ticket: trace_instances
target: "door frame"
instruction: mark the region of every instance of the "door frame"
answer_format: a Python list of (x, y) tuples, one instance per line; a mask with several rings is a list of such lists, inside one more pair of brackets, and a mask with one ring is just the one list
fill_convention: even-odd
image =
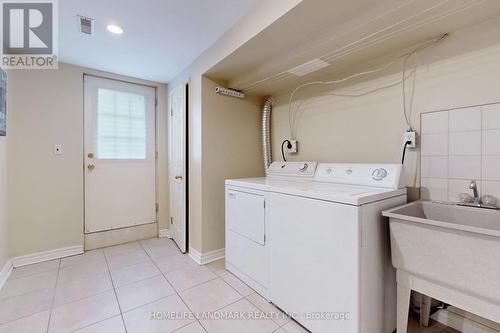
[(93, 232), (86, 232), (86, 173), (86, 139), (85, 135), (86, 131), (85, 122), (85, 103), (86, 99), (85, 94), (85, 77), (91, 77), (108, 80), (151, 88), (154, 90), (154, 139), (155, 159), (154, 164), (155, 186), (154, 202), (155, 208), (155, 222), (158, 226), (158, 232), (159, 230), (159, 185), (158, 164), (159, 160), (158, 133), (158, 88), (157, 86), (110, 77), (84, 72), (82, 78), (83, 96), (82, 121), (83, 125), (82, 139), (83, 143), (82, 146), (82, 161), (83, 183), (83, 224), (82, 229), (84, 235), (89, 234), (99, 233), (116, 230), (132, 228), (150, 224), (153, 223), (148, 223), (132, 226), (123, 227), (112, 229)]
[(172, 160), (173, 132), (172, 128), (173, 124), (172, 119), (173, 114), (172, 111), (172, 92), (180, 87), (184, 87), (185, 95), (185, 104), (184, 127), (185, 156), (183, 169), (185, 193), (183, 198), (185, 210), (184, 214), (185, 218), (184, 224), (185, 232), (185, 253), (189, 251), (189, 157), (190, 159), (189, 150), (189, 112), (191, 105), (190, 101), (191, 91), (190, 79), (189, 79), (180, 83), (171, 90), (169, 90), (168, 99), (169, 104), (168, 107), (168, 118), (169, 122), (168, 127), (169, 135), (168, 133), (169, 145), (169, 155), (168, 159), (169, 163), (169, 188), (170, 205), (169, 209), (170, 213), (170, 222), (169, 226), (170, 230), (169, 237), (173, 239), (173, 232), (172, 228), (173, 220), (173, 200), (174, 202), (173, 187), (174, 171), (172, 167)]

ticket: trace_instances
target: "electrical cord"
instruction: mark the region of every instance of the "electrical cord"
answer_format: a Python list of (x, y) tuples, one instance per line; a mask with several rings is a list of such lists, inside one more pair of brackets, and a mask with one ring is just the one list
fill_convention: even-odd
[(409, 59), (415, 52), (411, 52), (413, 53), (410, 53), (404, 58), (402, 68), (402, 77), (401, 82), (402, 92), (403, 112), (408, 129), (411, 130), (410, 120), (409, 116), (407, 112), (406, 99), (406, 81), (405, 79), (407, 62)]
[(290, 149), (292, 148), (292, 145), (290, 141), (288, 140), (284, 140), (281, 145), (281, 152), (283, 160), (283, 161), (287, 162), (287, 160), (285, 154), (284, 147), (285, 143), (287, 144), (287, 148)]
[(336, 84), (340, 83), (356, 78), (360, 76), (372, 74), (380, 72), (385, 70), (398, 61), (401, 58), (398, 58), (381, 67), (373, 70), (368, 71), (355, 74), (342, 79), (331, 81), (315, 81), (302, 84), (295, 88), (292, 92), (289, 99), (288, 107), (289, 119), (289, 123), (291, 138), (295, 140), (294, 133), (292, 126), (293, 126), (291, 116), (291, 107), (293, 100), (294, 95), (301, 89), (308, 86), (321, 84), (322, 85)]
[[(294, 96), (299, 90), (307, 86), (320, 84), (322, 85), (337, 84), (362, 76), (377, 73), (387, 69), (401, 59), (403, 58), (402, 79), (399, 83), (403, 84), (403, 89), (405, 89), (404, 85), (406, 74), (406, 64), (409, 58), (414, 54), (417, 59), (417, 53), (447, 38), (450, 34), (446, 34), (423, 43), (410, 52), (402, 55), (391, 61), (385, 65), (373, 70), (357, 73), (349, 76), (342, 79), (330, 81), (318, 81), (308, 82), (300, 85), (293, 90), (289, 97), (288, 110), (289, 129), (290, 131), (291, 139), (295, 139), (294, 127), (295, 119), (295, 114), (297, 110), (294, 111), (292, 117), (292, 104)], [(404, 115), (409, 129), (411, 129), (410, 120), (406, 110), (406, 93), (404, 90), (403, 104), (404, 102)], [(350, 97), (359, 97), (357, 96), (347, 96)], [(416, 68), (412, 72), (416, 72)], [(415, 86), (415, 81), (412, 85)], [(412, 95), (414, 92), (414, 87), (413, 89)], [(335, 95), (332, 92), (331, 95)], [(411, 100), (413, 102), (413, 96)]]
[[(399, 81), (393, 83), (372, 89), (371, 89), (367, 91), (356, 93), (342, 93), (330, 92), (320, 95), (321, 96), (332, 96), (352, 98), (360, 97), (368, 95), (378, 91), (393, 87), (395, 87), (401, 84), (400, 80), (397, 80)], [(295, 131), (295, 120), (298, 112), (300, 108), (305, 101), (303, 99), (297, 107), (292, 120), (293, 128)], [(409, 80), (408, 79), (416, 74), (416, 69), (414, 69), (406, 76), (406, 80)]]
[(404, 145), (402, 156), (402, 159), (401, 164), (404, 165), (406, 152), (407, 148), (408, 145), (412, 143), (411, 141), (406, 141)]

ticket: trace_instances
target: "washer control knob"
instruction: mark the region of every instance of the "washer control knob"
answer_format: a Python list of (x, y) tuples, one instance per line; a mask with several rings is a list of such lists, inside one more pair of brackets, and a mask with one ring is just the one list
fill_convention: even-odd
[(305, 164), (299, 169), (300, 172), (304, 172), (308, 169), (308, 165), (307, 163), (303, 163)]
[(333, 171), (332, 168), (328, 168), (325, 170), (326, 174), (330, 175), (332, 172)]
[(374, 172), (372, 174), (372, 178), (377, 181), (380, 181), (387, 177), (388, 173), (386, 169), (382, 168), (381, 168), (374, 170)]

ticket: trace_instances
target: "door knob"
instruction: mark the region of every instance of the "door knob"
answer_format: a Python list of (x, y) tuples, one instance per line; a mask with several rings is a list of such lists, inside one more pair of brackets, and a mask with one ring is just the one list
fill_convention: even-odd
[(93, 164), (89, 164), (87, 167), (89, 171), (93, 171), (95, 169), (95, 165)]
[(89, 154), (88, 152), (88, 157), (89, 159), (93, 159), (94, 157), (94, 155), (91, 151)]
[(174, 177), (176, 178), (174, 179), (178, 180), (182, 180), (183, 177), (180, 175), (178, 175)]

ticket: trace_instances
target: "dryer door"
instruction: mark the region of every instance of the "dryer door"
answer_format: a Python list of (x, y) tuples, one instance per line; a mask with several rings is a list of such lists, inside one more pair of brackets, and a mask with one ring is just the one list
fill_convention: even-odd
[(227, 204), (228, 212), (227, 222), (229, 223), (229, 230), (261, 245), (265, 245), (265, 197), (260, 194), (234, 190), (230, 189), (228, 192)]
[(266, 244), (266, 212), (265, 203), (267, 194), (263, 192), (228, 187), (226, 190), (226, 261), (227, 267), (230, 271), (263, 295), (268, 298), (267, 291), (269, 278), (268, 263), (269, 258), (268, 251)]

